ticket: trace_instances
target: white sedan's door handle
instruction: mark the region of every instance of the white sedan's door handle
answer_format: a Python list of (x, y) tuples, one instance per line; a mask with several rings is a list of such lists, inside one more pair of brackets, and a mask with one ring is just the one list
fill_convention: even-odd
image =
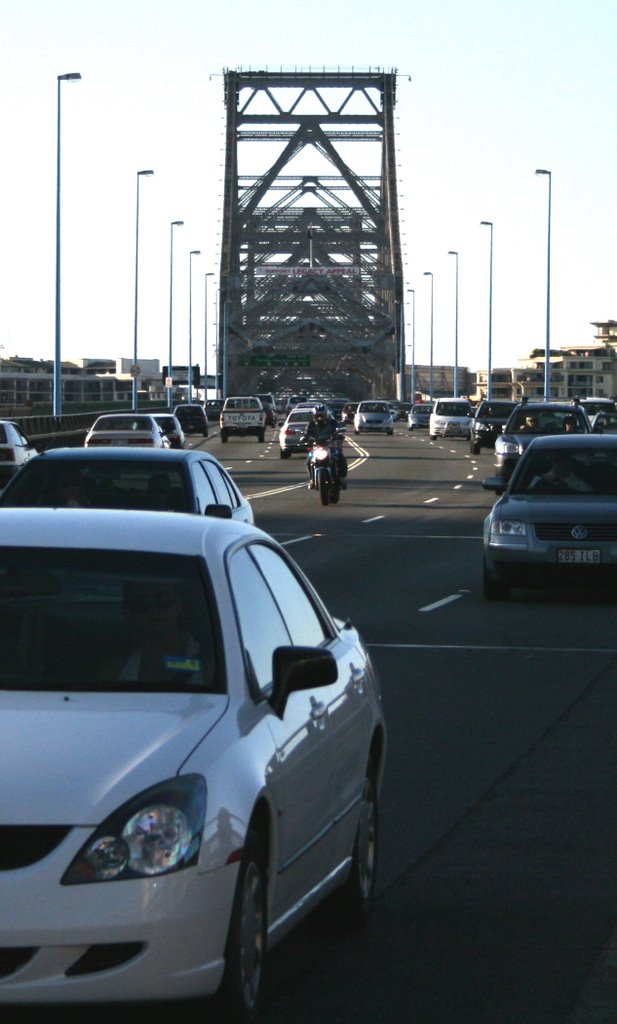
[(314, 697), (311, 697), (311, 718), (313, 721), (322, 722), (327, 712), (327, 705), (322, 702), (316, 701)]

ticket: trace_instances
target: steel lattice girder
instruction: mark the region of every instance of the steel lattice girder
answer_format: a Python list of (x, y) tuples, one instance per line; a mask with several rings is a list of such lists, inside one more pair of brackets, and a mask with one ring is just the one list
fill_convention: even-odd
[[(264, 373), (250, 363), (252, 354), (273, 353), (308, 356), (316, 388), (325, 392), (336, 379), (338, 391), (354, 375), (365, 393), (368, 380), (382, 393), (394, 394), (400, 343), (396, 312), (403, 290), (395, 163), (393, 117), (396, 71), (302, 71), (225, 71), (226, 141), (225, 182), (220, 283), (219, 354), (226, 363), (228, 391), (254, 391)], [(296, 379), (293, 367), (287, 375), (291, 387)]]

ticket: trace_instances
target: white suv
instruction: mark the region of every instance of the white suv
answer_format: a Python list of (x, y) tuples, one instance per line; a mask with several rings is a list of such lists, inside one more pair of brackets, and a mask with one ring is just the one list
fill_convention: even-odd
[(473, 412), (470, 400), (453, 397), (435, 399), (429, 422), (429, 437), (434, 440), (437, 436), (448, 437), (461, 437), (469, 440), (471, 419)]

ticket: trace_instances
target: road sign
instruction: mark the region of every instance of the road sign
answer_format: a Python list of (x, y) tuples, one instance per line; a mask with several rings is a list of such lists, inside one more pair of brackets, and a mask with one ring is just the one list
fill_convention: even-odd
[(267, 367), (308, 367), (312, 364), (310, 355), (298, 355), (265, 353), (248, 356), (242, 356), (238, 358), (238, 366)]
[(141, 369), (139, 364), (132, 364), (130, 368), (130, 373), (131, 377), (135, 379), (139, 378), (141, 373)]

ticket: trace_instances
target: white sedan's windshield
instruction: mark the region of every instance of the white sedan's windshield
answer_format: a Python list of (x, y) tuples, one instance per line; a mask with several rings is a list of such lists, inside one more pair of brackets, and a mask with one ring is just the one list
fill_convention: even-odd
[(124, 690), (168, 691), (217, 690), (221, 688), (214, 641), (213, 617), (196, 559), (177, 556), (91, 550), (8, 548), (0, 552), (0, 689), (61, 691)]

